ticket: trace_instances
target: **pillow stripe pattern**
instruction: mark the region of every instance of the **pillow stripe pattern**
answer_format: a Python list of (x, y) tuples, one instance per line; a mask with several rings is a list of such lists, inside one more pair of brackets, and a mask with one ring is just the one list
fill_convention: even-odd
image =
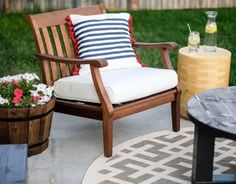
[[(132, 67), (141, 67), (141, 65), (137, 59), (131, 43), (135, 41), (131, 35), (132, 29), (130, 29), (130, 21), (131, 16), (127, 13), (110, 13), (104, 14), (86, 16), (78, 15), (68, 15), (67, 20), (71, 36), (74, 44), (74, 49), (76, 56), (81, 59), (106, 59), (108, 62), (108, 66), (101, 69), (108, 70), (121, 68)], [(88, 65), (80, 65), (80, 74), (84, 72), (84, 73), (89, 72)]]

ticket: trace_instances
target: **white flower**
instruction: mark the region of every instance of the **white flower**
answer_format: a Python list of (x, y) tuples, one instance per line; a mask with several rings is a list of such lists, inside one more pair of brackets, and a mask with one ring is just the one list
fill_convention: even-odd
[(42, 105), (47, 103), (51, 98), (47, 96), (41, 96), (41, 98), (37, 103), (37, 105)]
[(53, 88), (51, 87), (49, 87), (45, 89), (45, 94), (51, 98), (52, 96)]
[(10, 82), (11, 80), (10, 81), (10, 76), (8, 76), (0, 78), (1, 81), (4, 82)]
[(45, 104), (49, 101), (50, 101), (51, 98), (53, 94), (53, 87), (47, 87), (47, 85), (43, 84), (37, 84), (39, 85), (35, 85), (35, 86), (37, 89), (33, 91), (29, 91), (31, 92), (31, 96), (40, 96), (40, 99), (37, 101), (37, 105), (41, 105)]
[(38, 91), (32, 91), (31, 89), (30, 93), (31, 91), (31, 96), (37, 96), (38, 95)]
[(10, 76), (6, 76), (1, 78), (0, 77), (0, 81), (3, 82), (11, 82), (13, 78)]
[(9, 101), (8, 100), (4, 98), (0, 95), (0, 105), (9, 104)]
[(27, 79), (25, 80), (30, 81), (35, 79), (39, 80), (39, 78), (34, 72), (33, 74), (29, 73), (24, 73), (26, 74), (20, 74), (11, 76), (7, 76), (0, 78), (0, 81), (5, 82), (11, 82), (13, 79), (18, 81), (23, 78), (23, 79)]
[(47, 89), (47, 85), (43, 84), (39, 84), (35, 87), (38, 88), (35, 90), (39, 91), (43, 91), (41, 92), (45, 91), (46, 87)]
[(28, 73), (26, 73), (22, 75), (22, 78), (27, 80), (28, 81), (34, 80), (35, 79), (39, 80), (39, 78), (36, 74), (32, 73), (34, 74)]
[(31, 75), (33, 75), (35, 79), (40, 80), (38, 76), (34, 73)]

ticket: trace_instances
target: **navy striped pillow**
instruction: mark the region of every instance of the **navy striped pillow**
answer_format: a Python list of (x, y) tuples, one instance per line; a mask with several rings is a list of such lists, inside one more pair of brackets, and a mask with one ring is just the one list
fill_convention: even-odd
[[(108, 66), (100, 69), (103, 71), (106, 70), (110, 70), (131, 67), (141, 67), (141, 63), (136, 57), (136, 55), (132, 47), (132, 43), (134, 40), (131, 35), (132, 30), (130, 26), (131, 20), (130, 14), (126, 13), (110, 13), (104, 14), (85, 16), (79, 15), (69, 15), (67, 18), (70, 34), (74, 44), (74, 48), (76, 57), (82, 59), (106, 59), (108, 62)], [(80, 70), (76, 70), (81, 74), (90, 72), (89, 65), (81, 65)]]

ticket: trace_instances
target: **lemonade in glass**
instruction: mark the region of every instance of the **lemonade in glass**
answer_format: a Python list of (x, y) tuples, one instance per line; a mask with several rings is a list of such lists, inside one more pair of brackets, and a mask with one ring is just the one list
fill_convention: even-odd
[(199, 32), (195, 31), (193, 31), (189, 33), (188, 41), (188, 45), (189, 51), (190, 52), (196, 53), (198, 50), (200, 43), (200, 36)]

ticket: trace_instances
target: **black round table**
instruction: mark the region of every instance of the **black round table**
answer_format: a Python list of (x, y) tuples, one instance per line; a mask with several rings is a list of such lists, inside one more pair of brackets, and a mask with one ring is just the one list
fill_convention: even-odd
[(193, 161), (192, 168), (192, 183), (196, 184), (205, 183), (218, 183), (216, 184), (236, 183), (236, 174), (225, 174), (213, 176), (213, 167), (214, 153), (215, 137), (221, 137), (236, 140), (236, 87), (228, 87), (224, 88), (215, 89), (200, 93), (194, 96), (188, 101), (187, 106), (187, 113), (190, 120), (195, 124), (194, 139)]

